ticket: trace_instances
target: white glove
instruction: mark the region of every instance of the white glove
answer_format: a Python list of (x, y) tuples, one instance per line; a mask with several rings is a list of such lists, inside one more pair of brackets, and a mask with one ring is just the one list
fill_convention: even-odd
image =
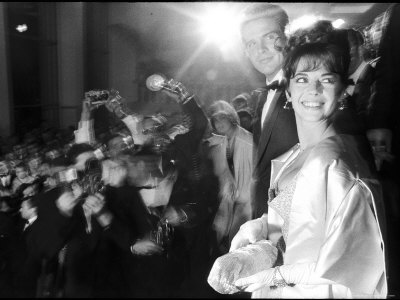
[[(316, 275), (314, 271), (316, 263), (303, 263), (299, 264), (285, 265), (279, 266), (279, 270), (276, 275), (276, 279), (283, 279), (288, 284), (305, 284), (312, 285), (333, 284), (334, 282), (330, 280), (322, 278)], [(251, 276), (239, 279), (234, 284), (239, 288), (247, 292), (253, 292), (264, 286), (274, 286), (273, 278), (274, 274), (276, 268), (272, 268), (257, 273)]]
[(248, 221), (241, 226), (238, 232), (232, 240), (230, 250), (228, 251), (232, 251), (245, 246), (256, 242), (263, 239), (266, 239), (267, 235), (267, 216), (265, 213), (262, 217), (257, 219)]

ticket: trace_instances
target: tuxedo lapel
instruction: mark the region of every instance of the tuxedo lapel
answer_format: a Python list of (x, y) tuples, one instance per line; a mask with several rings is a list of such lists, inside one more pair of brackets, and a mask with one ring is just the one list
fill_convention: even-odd
[(261, 130), (261, 134), (257, 152), (257, 160), (256, 167), (260, 163), (266, 148), (268, 145), (274, 125), (280, 111), (278, 103), (280, 103), (279, 99), (281, 98), (284, 91), (283, 89), (276, 90), (276, 92), (274, 97), (271, 102), (269, 110), (266, 116)]

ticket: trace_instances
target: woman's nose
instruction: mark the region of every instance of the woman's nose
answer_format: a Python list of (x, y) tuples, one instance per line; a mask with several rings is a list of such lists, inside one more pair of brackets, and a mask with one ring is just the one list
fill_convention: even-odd
[(318, 80), (310, 82), (309, 88), (309, 92), (312, 94), (315, 94), (322, 93), (322, 85), (320, 81)]

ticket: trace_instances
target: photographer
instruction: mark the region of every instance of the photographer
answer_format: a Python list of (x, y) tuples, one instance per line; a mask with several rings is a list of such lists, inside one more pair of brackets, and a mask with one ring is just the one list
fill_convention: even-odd
[[(164, 175), (158, 180), (150, 171), (152, 167), (151, 161), (142, 160), (143, 170), (148, 176), (142, 185), (149, 185), (148, 189), (144, 189), (141, 195), (145, 203), (152, 203), (151, 213), (158, 215), (161, 223), (173, 228), (173, 235), (167, 248), (168, 258), (167, 274), (169, 290), (167, 296), (209, 296), (210, 289), (206, 281), (208, 271), (211, 266), (209, 254), (210, 242), (210, 225), (216, 210), (218, 189), (218, 181), (213, 172), (212, 162), (209, 157), (209, 145), (203, 142), (203, 138), (209, 126), (208, 120), (194, 96), (189, 94), (181, 83), (171, 80), (166, 83), (169, 90), (168, 95), (178, 103), (186, 120), (184, 124), (165, 130), (155, 122), (150, 130), (143, 130), (146, 125), (145, 118), (137, 115), (130, 117), (124, 110), (120, 103), (114, 102), (106, 104), (107, 108), (115, 113), (127, 125), (135, 125), (130, 127), (131, 133), (136, 135), (143, 144), (148, 146), (153, 152), (153, 157), (160, 155), (162, 163), (161, 173)], [(168, 199), (162, 201), (160, 195), (165, 195), (165, 187), (161, 188), (161, 183), (170, 175), (174, 177)]]
[[(92, 167), (101, 163), (94, 160), (93, 148), (87, 144), (74, 144), (67, 155), (69, 166), (62, 174), (76, 174), (70, 178), (66, 178), (65, 183), (41, 195), (39, 201), (38, 218), (43, 230), (44, 244), (46, 248), (45, 257), (49, 260), (58, 260), (57, 272), (53, 286), (53, 296), (78, 297), (90, 297), (105, 294), (112, 296), (125, 296), (121, 293), (127, 292), (127, 287), (119, 285), (125, 281), (115, 279), (115, 274), (104, 268), (119, 257), (119, 249), (113, 241), (123, 231), (106, 205), (106, 197), (100, 192), (95, 192), (99, 187), (95, 177), (101, 177), (101, 172)], [(103, 284), (109, 280), (114, 280), (114, 284)]]

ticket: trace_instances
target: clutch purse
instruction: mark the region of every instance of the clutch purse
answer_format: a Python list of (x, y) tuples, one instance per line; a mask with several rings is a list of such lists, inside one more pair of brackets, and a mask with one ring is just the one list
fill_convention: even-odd
[(261, 271), (271, 268), (276, 262), (278, 251), (276, 247), (272, 245), (271, 241), (266, 240), (262, 240), (257, 242), (235, 250), (224, 255), (216, 259), (210, 272), (208, 279), (209, 285), (215, 290), (221, 294), (232, 294), (240, 291), (234, 284), (236, 280), (245, 277), (250, 276)]

